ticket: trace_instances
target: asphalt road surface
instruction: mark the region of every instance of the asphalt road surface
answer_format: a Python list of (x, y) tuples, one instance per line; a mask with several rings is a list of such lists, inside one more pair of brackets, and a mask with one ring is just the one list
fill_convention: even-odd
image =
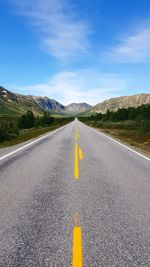
[(150, 160), (121, 145), (92, 129), (77, 121), (75, 121), (33, 143), (28, 142), (25, 148), (23, 144), (16, 148), (2, 149), (0, 159), (0, 267), (10, 266), (37, 267), (53, 266), (60, 267), (108, 267), (128, 267), (133, 266), (150, 267)]

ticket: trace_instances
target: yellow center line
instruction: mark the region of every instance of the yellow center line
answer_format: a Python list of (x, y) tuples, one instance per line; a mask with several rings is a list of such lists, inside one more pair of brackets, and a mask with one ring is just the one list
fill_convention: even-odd
[[(78, 213), (77, 212), (74, 216), (74, 226), (75, 224), (73, 231), (73, 245), (72, 266), (75, 267), (82, 267), (82, 235), (81, 228), (77, 225), (79, 225), (80, 217)], [(75, 142), (74, 167), (74, 174), (75, 180), (78, 180), (79, 176), (79, 157), (81, 161), (83, 158), (83, 153), (81, 148), (79, 148), (78, 144), (79, 134), (78, 129), (76, 129), (75, 138)]]
[(81, 228), (79, 226), (75, 226), (73, 232), (73, 251), (72, 266), (75, 267), (82, 267), (82, 237)]
[(83, 152), (81, 148), (79, 148), (79, 156), (80, 160), (83, 160)]
[(75, 144), (75, 148), (74, 163), (74, 176), (76, 180), (79, 178), (79, 162), (78, 153), (79, 155), (78, 150), (79, 152), (77, 141)]
[(79, 138), (79, 133), (77, 128), (76, 130), (76, 134), (75, 138), (76, 142), (77, 142)]

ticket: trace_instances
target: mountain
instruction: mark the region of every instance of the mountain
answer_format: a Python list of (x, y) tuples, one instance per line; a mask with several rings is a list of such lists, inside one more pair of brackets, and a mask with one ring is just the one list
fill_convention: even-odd
[(143, 104), (150, 104), (150, 94), (140, 94), (129, 96), (125, 96), (113, 98), (104, 101), (98, 104), (93, 107), (86, 103), (72, 103), (67, 106), (65, 106), (53, 99), (46, 97), (27, 95), (16, 94), (0, 86), (0, 115), (17, 115), (25, 113), (26, 111), (30, 109), (36, 114), (41, 114), (45, 110), (46, 110), (54, 114), (59, 114), (70, 115), (77, 114), (81, 113), (81, 115), (90, 115), (98, 112), (105, 113), (108, 109), (115, 112), (119, 108), (137, 107)]
[(42, 97), (32, 96), (32, 97), (35, 101), (39, 108), (43, 109), (41, 110), (46, 110), (54, 112), (59, 112), (57, 113), (61, 112), (60, 113), (65, 111), (65, 106), (64, 106), (55, 100), (54, 99), (50, 99), (47, 97)]
[(37, 97), (29, 95), (27, 95), (15, 94), (2, 87), (0, 87), (0, 114), (4, 113), (5, 114), (21, 114), (27, 112), (25, 111), (29, 109), (31, 110), (35, 113), (39, 114), (43, 112), (43, 110), (47, 110), (51, 112), (58, 113), (64, 112), (65, 108), (65, 107), (58, 102), (52, 99), (50, 99), (47, 97)]
[(67, 107), (66, 105), (65, 111), (69, 113), (77, 114), (83, 112), (84, 112), (90, 109), (92, 106), (86, 103), (73, 103), (69, 104)]
[(29, 95), (24, 95), (12, 93), (12, 92), (0, 86), (0, 115), (12, 114), (17, 115), (25, 113), (28, 109), (32, 110), (35, 114), (39, 114), (46, 110), (52, 113), (62, 114), (67, 115), (71, 114), (71, 115), (80, 113), (87, 110), (92, 107), (91, 106), (85, 103), (81, 103), (77, 104), (74, 103), (67, 106), (62, 105), (62, 104), (55, 100), (47, 97), (41, 97)]
[(93, 107), (92, 107), (88, 113), (88, 115), (92, 113), (98, 112), (105, 113), (107, 112), (107, 110), (113, 111), (117, 111), (120, 108), (136, 107), (140, 106), (144, 104), (150, 104), (150, 94), (136, 94), (138, 95), (127, 96), (123, 96), (109, 99), (104, 101), (100, 103), (99, 103)]

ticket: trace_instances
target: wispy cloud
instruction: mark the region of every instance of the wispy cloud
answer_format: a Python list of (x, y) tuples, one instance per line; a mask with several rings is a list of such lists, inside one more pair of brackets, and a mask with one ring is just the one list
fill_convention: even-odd
[(56, 99), (64, 104), (67, 104), (73, 102), (87, 102), (91, 104), (95, 104), (107, 98), (113, 97), (118, 95), (118, 91), (120, 95), (122, 91), (126, 89), (128, 85), (128, 81), (121, 77), (116, 74), (106, 73), (101, 73), (92, 69), (87, 69), (74, 72), (60, 72), (53, 76), (49, 82), (42, 84), (37, 84), (20, 87), (19, 86), (11, 89), (15, 89), (21, 92), (25, 92), (29, 94), (38, 95), (45, 95)]
[(9, 0), (15, 7), (20, 14), (27, 17), (30, 22), (35, 28), (40, 38), (42, 47), (51, 55), (61, 60), (79, 56), (87, 52), (89, 44), (89, 39), (88, 37), (90, 33), (88, 25), (86, 22), (81, 20), (75, 9), (68, 2), (68, 0)]
[(108, 49), (106, 53), (107, 58), (108, 58), (118, 63), (138, 63), (149, 62), (150, 60), (150, 27), (146, 27), (144, 28), (137, 31), (137, 32), (132, 35), (127, 36), (127, 37), (122, 39), (114, 46)]

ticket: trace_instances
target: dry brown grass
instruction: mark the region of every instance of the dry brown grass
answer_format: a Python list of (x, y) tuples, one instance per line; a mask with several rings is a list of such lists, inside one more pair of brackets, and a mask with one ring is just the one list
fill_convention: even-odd
[(128, 130), (122, 129), (102, 129), (103, 132), (112, 136), (115, 138), (120, 140), (124, 142), (141, 150), (146, 153), (150, 154), (150, 138), (148, 136), (140, 134), (135, 131)]

